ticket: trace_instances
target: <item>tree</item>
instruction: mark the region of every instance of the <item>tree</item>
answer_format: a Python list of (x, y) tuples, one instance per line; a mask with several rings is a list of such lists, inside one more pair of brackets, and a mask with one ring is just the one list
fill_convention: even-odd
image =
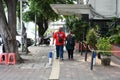
[(88, 24), (89, 23), (85, 21), (83, 16), (82, 19), (77, 18), (79, 17), (73, 16), (69, 16), (67, 17), (66, 18), (66, 25), (69, 30), (73, 30), (74, 35), (75, 33), (76, 39), (77, 41), (81, 41), (85, 40), (85, 38), (88, 28), (89, 28)]
[(38, 25), (38, 33), (39, 37), (43, 36), (45, 32), (48, 28), (48, 24), (50, 20), (56, 20), (61, 17), (58, 15), (51, 9), (50, 4), (52, 4), (59, 3), (57, 4), (62, 3), (62, 4), (71, 3), (72, 4), (74, 0), (30, 0), (29, 12), (28, 10), (25, 14), (24, 12), (24, 17), (22, 18), (26, 21), (33, 21), (34, 23), (35, 19), (36, 18), (34, 18), (36, 14), (37, 20), (36, 24)]
[[(17, 1), (19, 0), (0, 0), (0, 33), (3, 40), (3, 45), (4, 43), (6, 53), (8, 53), (12, 52), (16, 53), (17, 60), (20, 61), (21, 59), (18, 53), (18, 51), (16, 39), (16, 9)], [(5, 4), (8, 12), (8, 16), (7, 14), (8, 20), (6, 17), (3, 4)]]

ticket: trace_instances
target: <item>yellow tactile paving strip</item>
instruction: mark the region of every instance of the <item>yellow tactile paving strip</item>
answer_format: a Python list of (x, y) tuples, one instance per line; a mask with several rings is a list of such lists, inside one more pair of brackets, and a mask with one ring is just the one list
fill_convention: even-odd
[(52, 69), (50, 76), (48, 80), (59, 80), (60, 67), (59, 59), (56, 59), (56, 55), (54, 50), (53, 54), (53, 58)]

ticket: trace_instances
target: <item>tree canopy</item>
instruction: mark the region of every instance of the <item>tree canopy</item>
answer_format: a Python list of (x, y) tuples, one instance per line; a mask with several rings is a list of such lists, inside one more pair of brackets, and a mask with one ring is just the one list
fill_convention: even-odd
[(59, 3), (63, 4), (67, 4), (68, 3), (73, 4), (73, 1), (75, 0), (28, 0), (30, 1), (29, 4), (29, 10), (26, 12), (25, 12), (23, 16), (24, 16), (23, 19), (24, 20), (28, 22), (31, 21), (35, 22), (35, 14), (37, 18), (37, 20), (36, 24), (38, 25), (38, 30), (39, 38), (41, 35), (42, 37), (45, 32), (47, 30), (49, 21), (54, 20), (56, 20), (60, 18), (60, 15), (56, 14), (52, 9), (50, 6), (50, 4), (59, 4)]
[(85, 21), (83, 16), (81, 19), (75, 16), (69, 16), (67, 17), (66, 18), (66, 26), (68, 30), (72, 30), (76, 37), (76, 40), (79, 41), (85, 40), (85, 37), (87, 33), (88, 27), (89, 29), (88, 22), (86, 20)]

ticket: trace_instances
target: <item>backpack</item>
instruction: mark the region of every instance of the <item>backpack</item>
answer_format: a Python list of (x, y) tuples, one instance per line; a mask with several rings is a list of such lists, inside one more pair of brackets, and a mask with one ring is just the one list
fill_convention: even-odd
[(75, 40), (73, 36), (69, 35), (68, 38), (68, 42), (69, 40), (70, 45), (74, 46), (75, 44)]
[(74, 38), (72, 37), (71, 36), (70, 43), (70, 44), (74, 46), (75, 44)]

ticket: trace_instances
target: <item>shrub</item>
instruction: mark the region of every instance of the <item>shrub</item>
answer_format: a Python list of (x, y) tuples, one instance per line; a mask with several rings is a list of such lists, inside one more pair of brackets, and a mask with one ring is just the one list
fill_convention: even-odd
[(110, 38), (110, 42), (116, 44), (120, 44), (120, 33), (118, 34), (112, 35)]
[(97, 34), (93, 28), (89, 30), (86, 37), (87, 44), (88, 44), (95, 48), (95, 44), (97, 43)]
[[(99, 38), (96, 45), (97, 49), (101, 51), (100, 53), (103, 55), (111, 55), (111, 52), (107, 52), (108, 51), (112, 50), (111, 49), (110, 38)], [(104, 52), (105, 50), (106, 52)]]

